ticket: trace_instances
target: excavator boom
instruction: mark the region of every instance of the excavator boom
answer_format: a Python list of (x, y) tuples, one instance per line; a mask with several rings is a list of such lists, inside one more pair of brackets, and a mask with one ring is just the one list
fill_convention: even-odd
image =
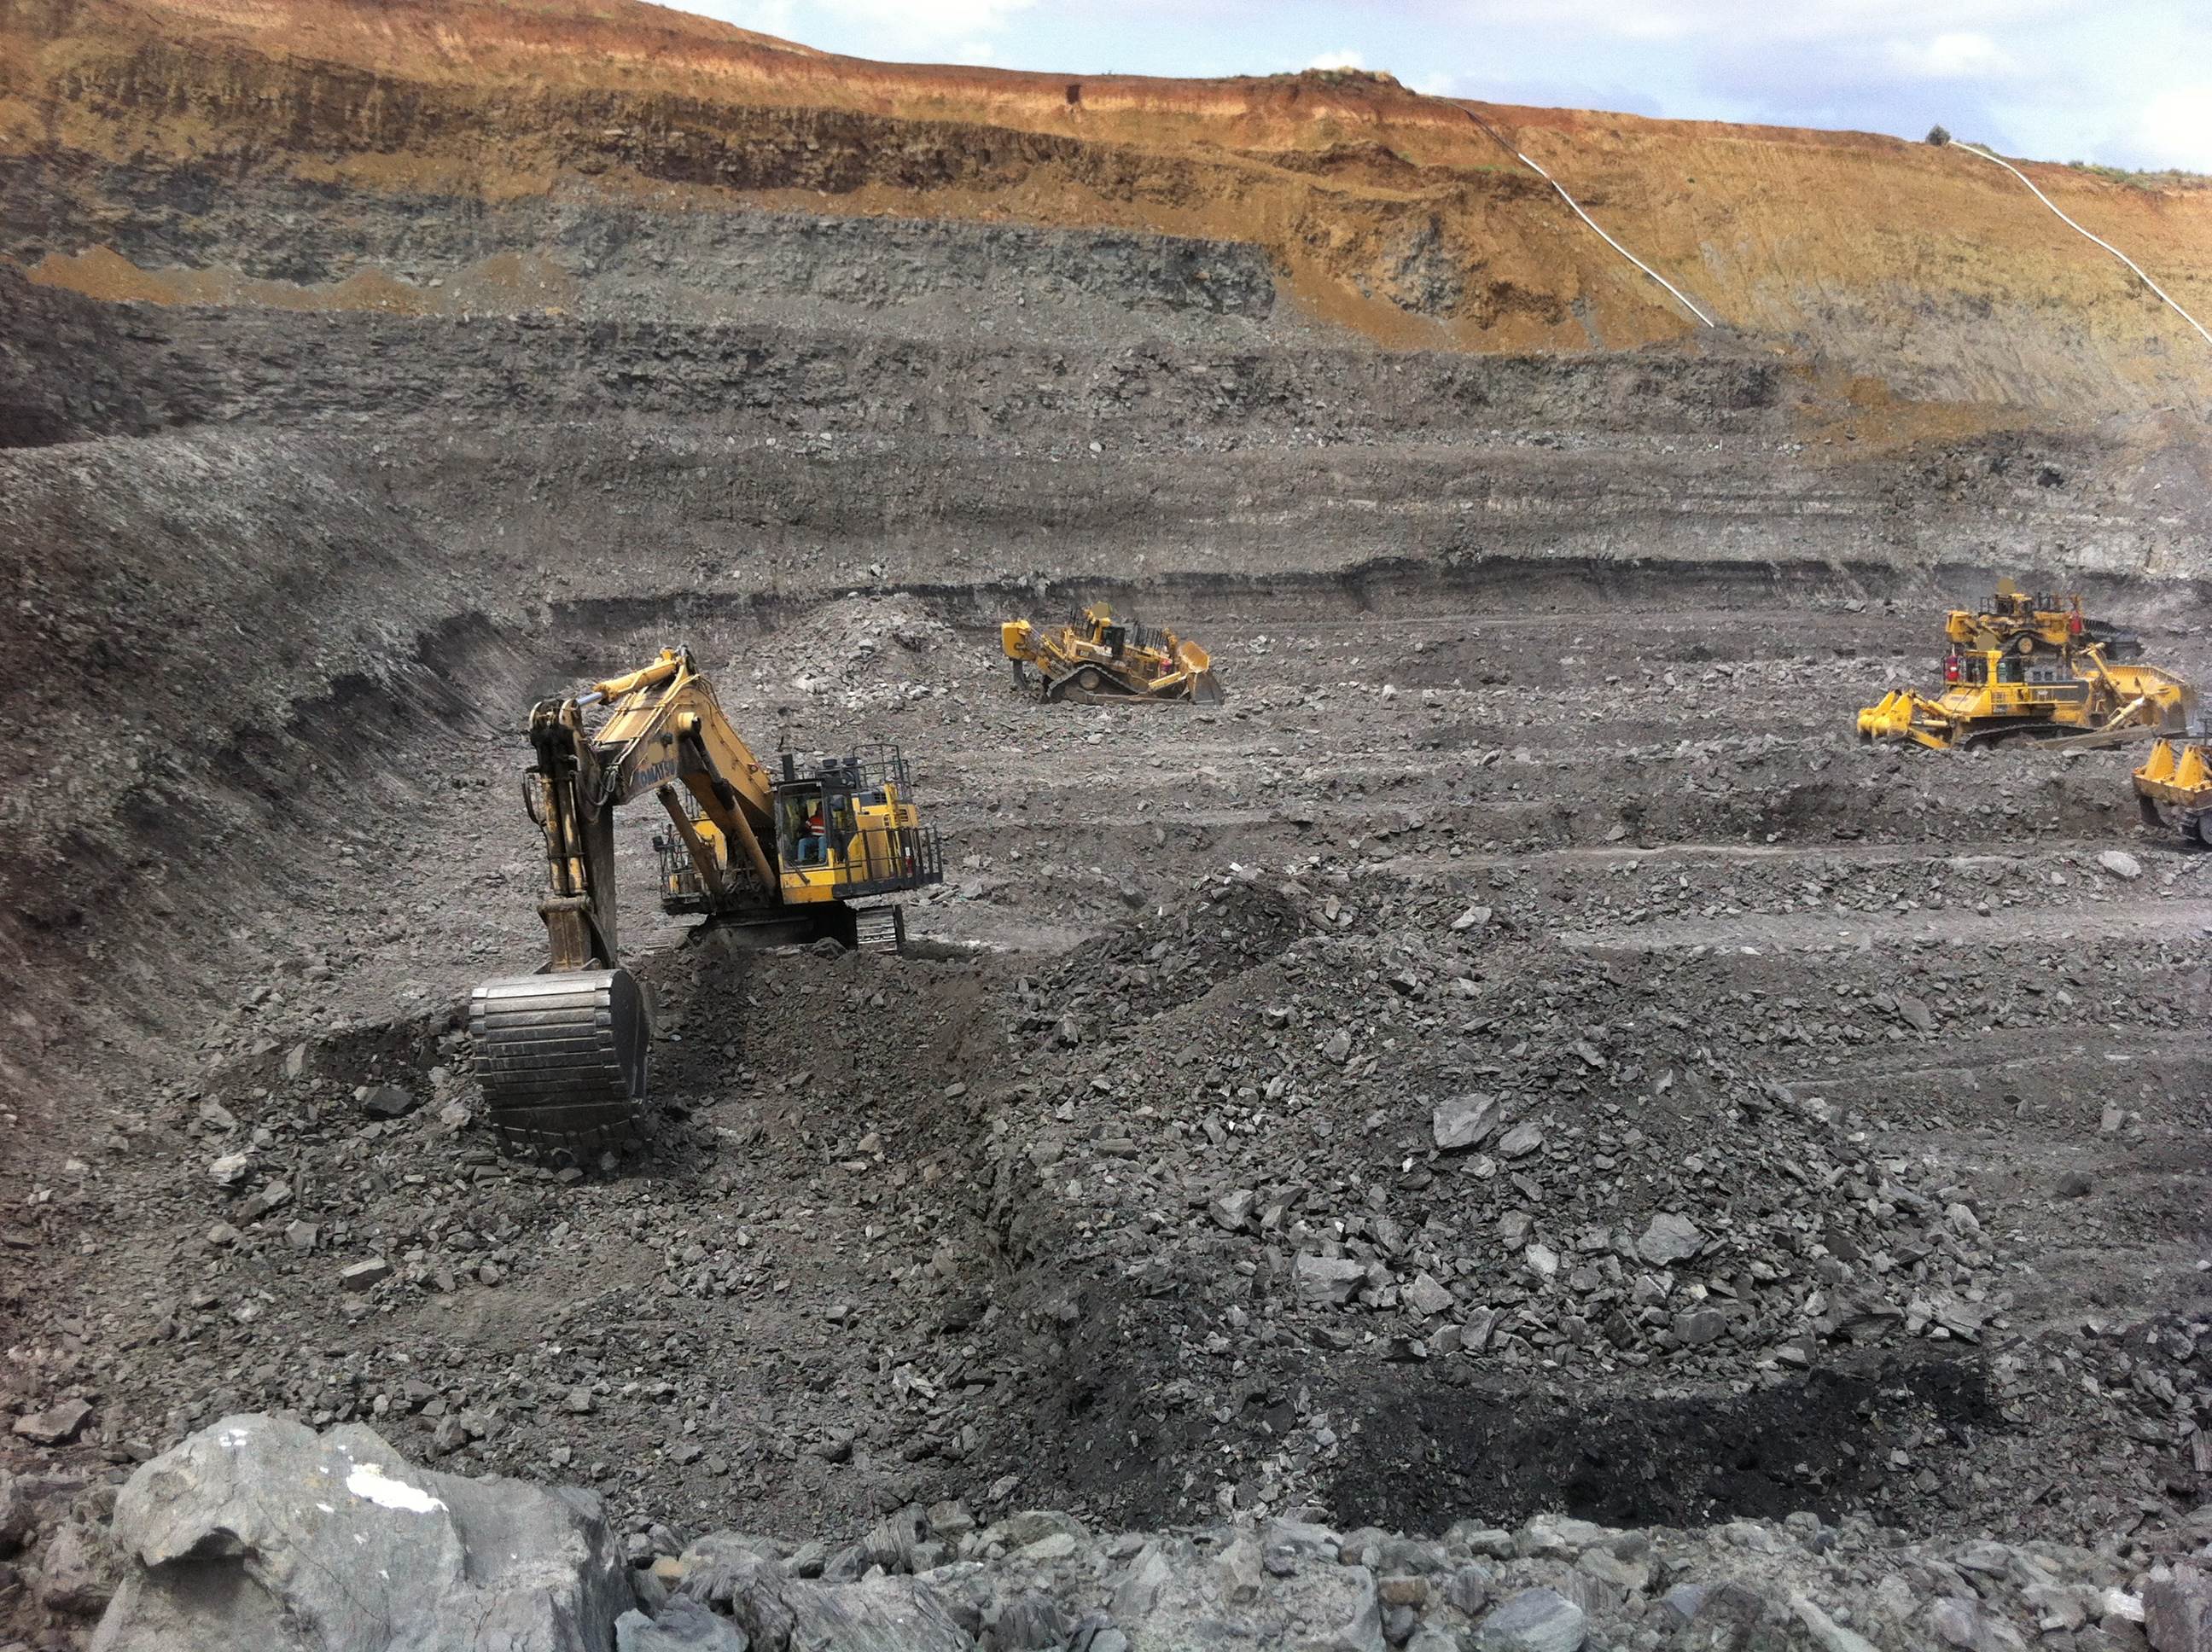
[(789, 754), (771, 771), (729, 724), (688, 649), (666, 648), (648, 665), (533, 708), (528, 727), (535, 759), (526, 782), (526, 802), (546, 845), (547, 890), (538, 907), (548, 936), (548, 963), (535, 975), (486, 981), (472, 993), (471, 1021), (477, 1073), (498, 1126), (512, 1141), (577, 1149), (629, 1131), (645, 1090), (650, 1030), (647, 995), (620, 960), (613, 832), (616, 811), (650, 792), (667, 812), (670, 830), (657, 839), (663, 908), (737, 925), (772, 941), (832, 935), (847, 942), (895, 948), (903, 932), (896, 908), (853, 904), (942, 881), (942, 847), (907, 798), (907, 768), (895, 750), (839, 758), (803, 773)]

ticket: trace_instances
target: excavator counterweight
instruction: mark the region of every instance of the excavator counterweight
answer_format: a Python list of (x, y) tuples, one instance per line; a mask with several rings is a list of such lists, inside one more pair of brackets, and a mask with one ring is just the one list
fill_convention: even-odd
[(526, 782), (526, 803), (545, 841), (549, 888), (538, 908), (547, 930), (549, 961), (537, 974), (495, 979), (475, 988), (470, 1006), (475, 1070), (497, 1127), (512, 1143), (579, 1151), (631, 1130), (646, 1090), (651, 1028), (647, 994), (621, 961), (617, 924), (613, 824), (617, 808), (651, 792), (668, 814), (668, 828), (655, 838), (664, 910), (700, 915), (767, 943), (830, 938), (872, 950), (897, 950), (903, 922), (890, 896), (942, 881), (942, 844), (908, 799), (908, 767), (896, 748), (877, 747), (804, 768), (788, 753), (774, 770), (760, 762), (728, 722), (688, 650), (672, 647), (644, 668), (534, 707), (528, 727), (536, 757)]

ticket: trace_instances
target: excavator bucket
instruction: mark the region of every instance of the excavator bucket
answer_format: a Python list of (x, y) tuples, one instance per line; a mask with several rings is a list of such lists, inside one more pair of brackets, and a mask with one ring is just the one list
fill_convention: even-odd
[(629, 1135), (638, 1123), (646, 1084), (649, 1021), (643, 994), (629, 970), (618, 969), (546, 973), (494, 980), (476, 987), (470, 1005), (475, 1070), (496, 1127), (513, 1145), (580, 1153)]

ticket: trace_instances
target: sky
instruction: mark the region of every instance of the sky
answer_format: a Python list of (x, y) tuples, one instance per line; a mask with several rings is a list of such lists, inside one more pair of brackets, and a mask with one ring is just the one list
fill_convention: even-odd
[(1069, 73), (1212, 76), (1338, 66), (1386, 70), (1415, 89), (1439, 95), (1700, 118), (1870, 131), (1917, 140), (1935, 124), (2014, 156), (2212, 173), (2212, 0), (680, 0), (680, 7), (831, 52), (891, 60), (971, 64)]

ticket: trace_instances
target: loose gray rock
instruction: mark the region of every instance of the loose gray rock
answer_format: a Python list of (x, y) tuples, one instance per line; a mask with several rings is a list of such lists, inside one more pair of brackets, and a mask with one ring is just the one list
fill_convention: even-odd
[(1432, 1111), (1432, 1135), (1436, 1146), (1443, 1151), (1479, 1145), (1495, 1128), (1499, 1102), (1495, 1096), (1471, 1093), (1437, 1102)]
[(1374, 1575), (1361, 1569), (1359, 1597), (1351, 1620), (1335, 1631), (1328, 1643), (1329, 1652), (1389, 1652), (1384, 1633), (1382, 1606)]
[(1480, 1613), (1489, 1598), (1490, 1579), (1488, 1573), (1480, 1566), (1469, 1564), (1457, 1567), (1443, 1588), (1443, 1598), (1447, 1605), (1472, 1619)]
[(1510, 1131), (1499, 1141), (1498, 1152), (1510, 1160), (1526, 1157), (1538, 1151), (1543, 1145), (1544, 1137), (1540, 1127), (1533, 1122), (1524, 1122)]
[(64, 1443), (74, 1438), (92, 1414), (92, 1406), (82, 1399), (69, 1399), (41, 1411), (17, 1418), (13, 1424), (12, 1433), (47, 1447)]
[(382, 1257), (371, 1257), (362, 1261), (349, 1265), (340, 1271), (340, 1283), (348, 1291), (361, 1291), (368, 1290), (389, 1277), (392, 1271), (390, 1263)]
[(2110, 875), (2124, 881), (2134, 881), (2142, 876), (2142, 867), (2138, 859), (2124, 850), (2108, 849), (2100, 853), (2097, 858), (2099, 865)]
[(1791, 1596), (1790, 1606), (1815, 1643), (1826, 1652), (1878, 1652), (1872, 1643), (1855, 1631), (1834, 1622), (1814, 1603), (1801, 1594)]
[(615, 1652), (748, 1652), (750, 1643), (744, 1631), (688, 1596), (679, 1594), (668, 1600), (655, 1618), (635, 1610), (624, 1613), (615, 1625)]
[(2212, 1573), (2186, 1560), (2154, 1569), (2142, 1590), (2145, 1631), (2155, 1652), (2212, 1652)]
[(1157, 1544), (1147, 1544), (1115, 1588), (1110, 1604), (1111, 1615), (1119, 1622), (1134, 1625), (1155, 1611), (1173, 1573), (1167, 1559)]
[(1431, 1316), (1447, 1312), (1454, 1304), (1455, 1300), (1449, 1290), (1425, 1271), (1418, 1274), (1413, 1282), (1404, 1289), (1403, 1298), (1408, 1305), (1421, 1315)]
[(1293, 1286), (1299, 1303), (1310, 1306), (1340, 1306), (1350, 1302), (1365, 1281), (1366, 1266), (1351, 1258), (1331, 1258), (1313, 1254), (1301, 1254), (1292, 1266)]
[(0, 1558), (14, 1554), (27, 1541), (36, 1525), (36, 1502), (30, 1489), (21, 1478), (0, 1466)]
[(93, 1643), (96, 1652), (194, 1652), (209, 1646), (314, 1647), (320, 1652), (422, 1652), (450, 1645), (499, 1646), (511, 1652), (595, 1652), (613, 1642), (615, 1620), (633, 1604), (631, 1585), (615, 1538), (593, 1494), (495, 1478), (477, 1480), (416, 1469), (369, 1428), (349, 1424), (319, 1436), (299, 1424), (258, 1414), (228, 1417), (137, 1470), (118, 1497), (112, 1531), (129, 1569)]
[(1211, 1200), (1208, 1211), (1209, 1216), (1217, 1226), (1231, 1232), (1239, 1231), (1249, 1218), (1257, 1197), (1251, 1190), (1237, 1189)]
[(732, 1598), (734, 1570), (738, 1562), (781, 1561), (786, 1551), (778, 1541), (732, 1532), (714, 1532), (694, 1540), (683, 1552), (678, 1561), (677, 1592), (702, 1602), (724, 1606)]
[(1671, 1266), (1695, 1256), (1704, 1245), (1704, 1235), (1685, 1217), (1670, 1213), (1656, 1214), (1635, 1246), (1639, 1258), (1655, 1266)]
[(752, 1652), (972, 1652), (973, 1640), (930, 1587), (912, 1578), (881, 1576), (846, 1583), (814, 1582), (788, 1578), (770, 1563), (755, 1566), (732, 1597), (732, 1615), (750, 1639)]
[[(1949, 1597), (1936, 1600), (1930, 1608), (1930, 1623), (1940, 1642), (1970, 1652), (2025, 1652), (2025, 1643), (2008, 1625), (1990, 1616), (1969, 1600)], [(2159, 1648), (2157, 1652), (2169, 1652), (2166, 1648)]]
[(37, 1585), (38, 1600), (50, 1611), (67, 1617), (89, 1618), (100, 1614), (114, 1594), (119, 1570), (112, 1546), (104, 1535), (72, 1521), (63, 1525), (47, 1541), (40, 1557)]
[(410, 1114), (422, 1105), (423, 1097), (400, 1085), (386, 1084), (370, 1087), (362, 1103), (363, 1110), (371, 1117), (381, 1120), (397, 1119)]
[(1692, 1346), (1705, 1345), (1718, 1340), (1727, 1331), (1726, 1318), (1718, 1309), (1699, 1309), (1675, 1315), (1673, 1323), (1674, 1334), (1684, 1345)]
[(1034, 1590), (1024, 1590), (985, 1609), (981, 1643), (986, 1652), (1038, 1652), (1063, 1645), (1072, 1631), (1068, 1619), (1051, 1597)]
[(1579, 1652), (1588, 1635), (1588, 1617), (1583, 1610), (1551, 1588), (1538, 1588), (1516, 1594), (1483, 1619), (1476, 1631), (1476, 1644), (1481, 1652)]

